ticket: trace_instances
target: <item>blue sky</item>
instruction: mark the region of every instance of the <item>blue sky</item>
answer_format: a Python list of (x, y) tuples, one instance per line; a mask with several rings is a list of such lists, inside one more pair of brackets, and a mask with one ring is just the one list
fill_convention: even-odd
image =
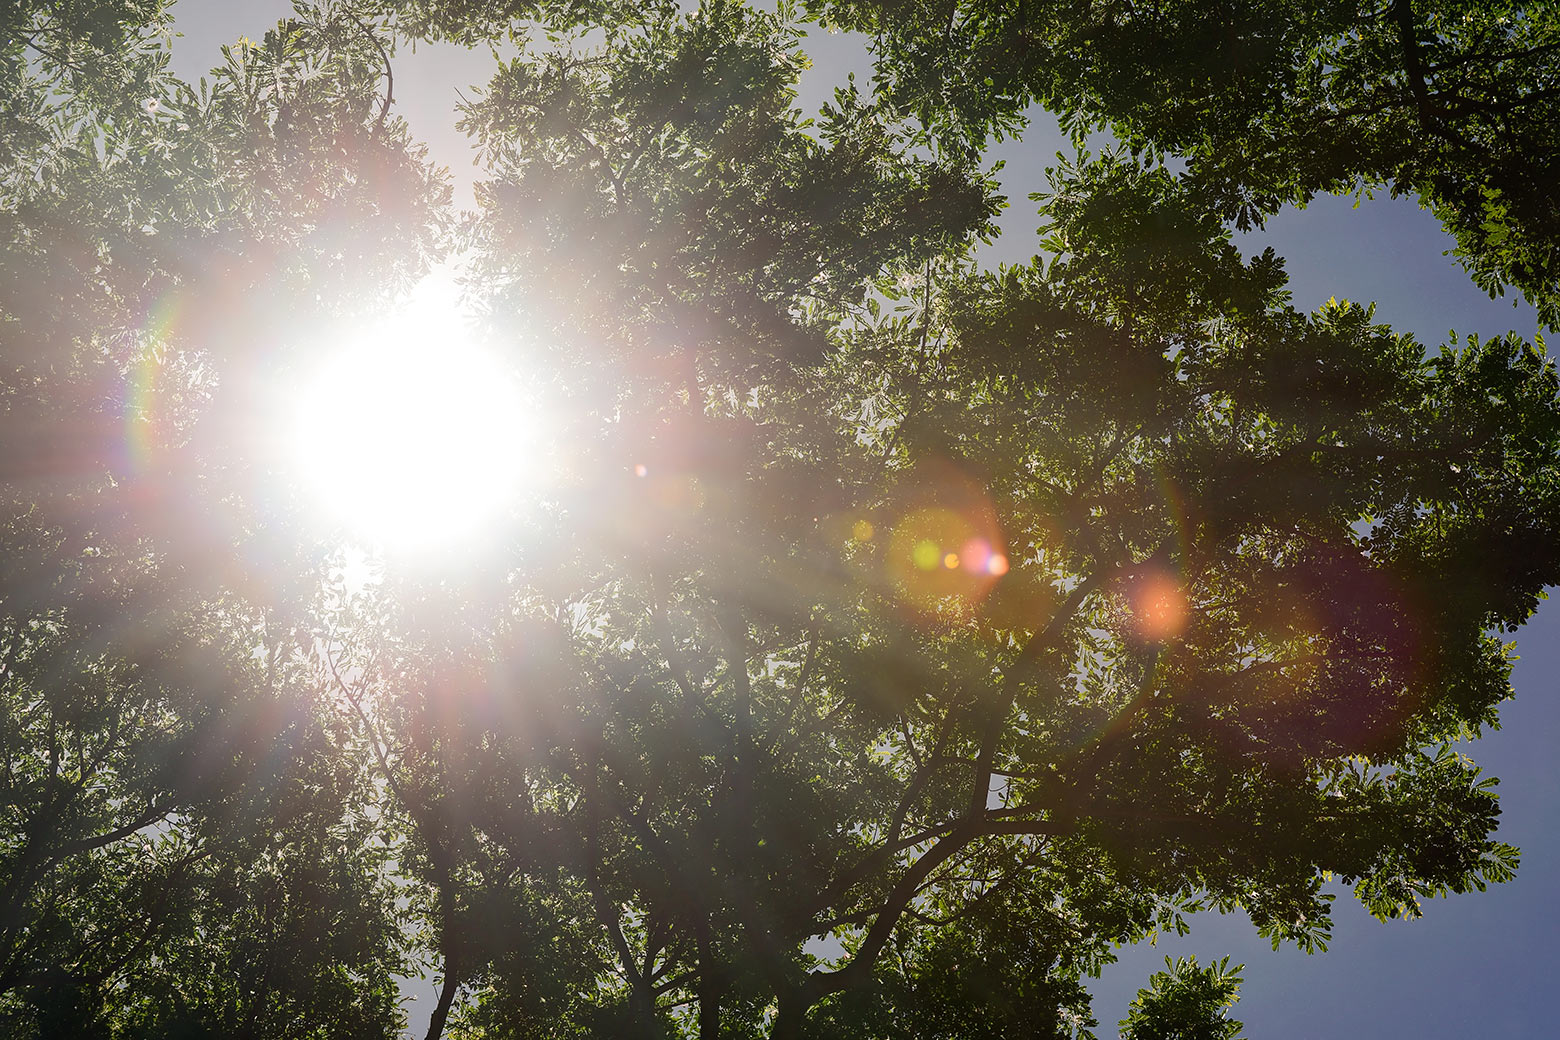
[[(1395, 1038), (1533, 1037), (1554, 1034), (1555, 937), (1560, 936), (1560, 764), (1560, 704), (1554, 703), (1560, 664), (1560, 608), (1549, 602), (1517, 636), (1516, 697), (1502, 712), (1503, 729), (1464, 749), (1491, 774), (1501, 778), (1502, 838), (1524, 850), (1517, 880), (1489, 891), (1428, 902), (1420, 921), (1377, 923), (1343, 892), (1334, 906), (1335, 932), (1330, 952), (1309, 956), (1287, 948), (1274, 953), (1243, 916), (1199, 915), (1190, 936), (1129, 948), (1094, 986), (1101, 1035), (1111, 1037), (1133, 994), (1168, 955), (1195, 954), (1202, 963), (1227, 955), (1247, 966), (1237, 1015), (1260, 1040), (1312, 1040), (1348, 1036)], [(1373, 200), (1322, 198), (1303, 210), (1286, 211), (1240, 243), (1250, 253), (1270, 245), (1287, 260), (1295, 306), (1311, 310), (1332, 296), (1377, 304), (1377, 318), (1431, 346), (1445, 343), (1448, 329), (1487, 336), (1514, 330), (1531, 340), (1537, 328), (1531, 306), (1488, 298), (1444, 252), (1453, 245), (1432, 216), (1408, 199), (1390, 199), (1382, 192)], [(486, 82), (493, 66), (488, 53), (425, 45), (395, 58), (396, 110), (455, 177), (458, 203), (470, 204), (470, 151), (453, 127), (456, 90)], [(1001, 178), (1012, 205), (1003, 218), (1004, 236), (985, 254), (992, 263), (1024, 261), (1036, 250), (1034, 208), (1026, 196), (1045, 187), (1044, 169), (1064, 143), (1050, 122), (1040, 118), (1026, 135), (991, 152), (1007, 163)], [(291, 7), (279, 1), (179, 0), (174, 70), (187, 77), (220, 62), (219, 45), (245, 34), (257, 38)], [(850, 70), (865, 82), (866, 66), (857, 40), (821, 35), (808, 42), (815, 66), (803, 86), (803, 108), (814, 108)]]

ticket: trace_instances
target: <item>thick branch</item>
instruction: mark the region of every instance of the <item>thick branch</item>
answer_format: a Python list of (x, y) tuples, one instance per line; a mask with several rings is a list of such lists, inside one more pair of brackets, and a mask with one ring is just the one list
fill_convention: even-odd
[(89, 852), (108, 846), (133, 835), (165, 818), (171, 810), (154, 804), (138, 817), (127, 823), (106, 833), (66, 843), (52, 852), (49, 858), (54, 861)]
[(599, 923), (607, 935), (621, 963), (625, 975), (636, 995), (646, 989), (646, 975), (640, 972), (621, 928), (620, 922), (601, 884), (598, 862), (600, 858), (599, 837), (599, 811), (598, 766), (592, 760), (587, 766), (585, 801), (586, 805), (586, 880), (591, 891)]
[(1072, 827), (1068, 823), (1043, 820), (997, 820), (982, 818), (963, 822), (938, 842), (906, 871), (885, 900), (856, 953), (848, 964), (836, 971), (815, 973), (809, 976), (804, 987), (804, 1009), (823, 997), (846, 989), (867, 974), (896, 927), (900, 918), (935, 870), (979, 838), (997, 835), (1052, 835), (1068, 833)]
[(380, 136), (390, 108), (393, 102), (394, 86), (392, 65), (388, 53), (379, 39), (362, 21), (354, 16), (349, 16), (374, 45), (381, 59), (387, 84), (387, 90), (380, 109), (372, 136), (377, 140)]

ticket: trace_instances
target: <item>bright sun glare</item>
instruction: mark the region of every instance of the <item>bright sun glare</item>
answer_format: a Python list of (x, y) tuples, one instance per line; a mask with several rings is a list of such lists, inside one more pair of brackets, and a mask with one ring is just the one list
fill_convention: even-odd
[(477, 342), (451, 274), (439, 271), (421, 283), (392, 316), (326, 351), (287, 410), (285, 441), (289, 464), (326, 517), (361, 538), (392, 548), (435, 548), (471, 536), (513, 503), (534, 475), (535, 435), (519, 384), (496, 355)]

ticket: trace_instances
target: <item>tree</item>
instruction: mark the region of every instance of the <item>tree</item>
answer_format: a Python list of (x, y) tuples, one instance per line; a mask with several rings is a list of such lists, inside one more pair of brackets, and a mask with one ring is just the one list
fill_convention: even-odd
[[(1514, 341), (1477, 342), (1434, 359), (1346, 304), (1309, 319), (1284, 308), (1276, 258), (1242, 263), (1223, 226), (1184, 185), (1117, 159), (1067, 173), (1049, 207), (1056, 263), (982, 278), (948, 254), (899, 261), (870, 302), (817, 300), (813, 246), (768, 231), (748, 186), (775, 184), (748, 114), (777, 110), (733, 89), (754, 58), (705, 50), (746, 31), (733, 8), (714, 7), (680, 28), (633, 36), (598, 60), (563, 56), (507, 68), (471, 116), (500, 174), (485, 191), (483, 292), (538, 368), (553, 362), (582, 462), (551, 539), (538, 535), (513, 573), (529, 609), (482, 634), (506, 681), (465, 680), (459, 708), (431, 691), (399, 744), (460, 822), (468, 890), (448, 919), (463, 944), (480, 950), (489, 928), (459, 925), (461, 901), (492, 923), (494, 878), (510, 908), (505, 929), (559, 943), (586, 912), (601, 931), (574, 973), (617, 980), (568, 1011), (544, 1011), (527, 957), (460, 954), (480, 992), (468, 1026), (673, 1031), (689, 1006), (703, 1035), (921, 1029), (932, 1035), (994, 1033), (1076, 1005), (1076, 981), (1109, 947), (1203, 900), (1247, 907), (1270, 934), (1312, 946), (1326, 939), (1323, 870), (1350, 876), (1378, 914), (1414, 913), (1416, 894), (1507, 877), (1512, 851), (1488, 838), (1496, 806), (1486, 784), (1456, 755), (1418, 750), (1478, 729), (1506, 693), (1504, 651), (1484, 630), (1524, 618), (1555, 561), (1531, 557), (1526, 581), (1469, 579), (1470, 565), (1553, 542), (1542, 500), (1554, 442), (1553, 376), (1537, 353)], [(730, 304), (775, 295), (803, 322), (826, 318), (822, 350), (794, 350)], [(1020, 937), (1035, 944), (1010, 1012), (936, 965), (964, 964), (1003, 992)], [(823, 136), (869, 113), (847, 95)], [(807, 950), (818, 935), (843, 944), (828, 967)], [(959, 1008), (941, 1025), (905, 1007)], [(1500, 401), (1461, 388), (1498, 377)], [(905, 314), (883, 316), (882, 297), (911, 299)], [(730, 109), (699, 109), (687, 95), (730, 99)], [(771, 75), (783, 46), (754, 48)], [(732, 70), (713, 85), (683, 70)], [(1511, 536), (1506, 552), (1464, 547)]]
[[(961, 150), (941, 148), (889, 103), (843, 90), (814, 124), (790, 108), (801, 63), (789, 11), (765, 15), (724, 0), (687, 15), (657, 12), (508, 60), (464, 116), (490, 174), (463, 242), (493, 338), (542, 386), (562, 477), (506, 531), (501, 551), (433, 576), (386, 561), (381, 579), (353, 588), (246, 436), (256, 387), (292, 372), (324, 316), (361, 313), (417, 268), (436, 239), (441, 192), (376, 91), (390, 49), (344, 9), (318, 11), (237, 52), (210, 95), (170, 85), (193, 159), (162, 160), (155, 119), (129, 125), (153, 137), (125, 175), (194, 170), (174, 196), (105, 179), (93, 148), (6, 197), (17, 255), (0, 302), (12, 344), (48, 344), (60, 365), (89, 368), (145, 308), (112, 278), (122, 264), (154, 285), (224, 290), (199, 323), (133, 341), (184, 388), (154, 432), (159, 498), (96, 441), (73, 468), (8, 473), (5, 582), (8, 918), (0, 1011), (16, 1034), (387, 1035), (397, 1023), (389, 979), (426, 966), (441, 982), (428, 1033), (478, 1037), (1085, 1037), (1095, 1028), (1081, 980), (1129, 942), (1207, 905), (1244, 908), (1273, 941), (1325, 946), (1330, 871), (1380, 916), (1414, 915), (1420, 896), (1507, 879), (1516, 851), (1496, 840), (1493, 783), (1448, 746), (1489, 726), (1510, 690), (1505, 642), (1560, 572), (1560, 385), (1541, 351), (1511, 336), (1426, 349), (1348, 302), (1297, 314), (1271, 251), (1246, 261), (1205, 188), (1118, 153), (1058, 170), (1044, 209), (1049, 260), (986, 273), (967, 251), (997, 212), (991, 185)], [(1155, 978), (1122, 1028), (1131, 1037), (1231, 1034), (1232, 972), (1186, 964)], [(8, 362), (5, 420), (17, 430), (100, 406)], [(74, 267), (66, 299), (21, 290), (57, 254), (27, 237), (60, 225), (116, 261)], [(416, 3), (401, 29), (462, 37), (492, 29), (468, 6)], [(42, 122), (51, 87), (20, 57), (15, 80)], [(201, 231), (202, 282), (162, 243)], [(131, 35), (119, 50), (158, 63), (151, 34)], [(181, 210), (193, 183), (221, 203)], [(351, 247), (365, 285), (333, 261)]]
[(1141, 990), (1131, 1006), (1128, 1019), (1122, 1022), (1123, 1036), (1130, 1040), (1240, 1040), (1242, 1025), (1226, 1017), (1226, 1009), (1233, 1002), (1241, 968), (1229, 970), (1227, 958), (1204, 969), (1198, 967), (1195, 958), (1173, 960), (1166, 958), (1167, 971), (1154, 974), (1149, 989)]
[(0, 299), (3, 570), (0, 574), (4, 818), (0, 818), (0, 1021), (7, 1036), (384, 1035), (397, 1021), (393, 979), (404, 945), (373, 824), (368, 774), (343, 753), (328, 709), (288, 653), (315, 593), (310, 545), (267, 531), (279, 512), (242, 495), (259, 468), (251, 443), (261, 374), (278, 369), (273, 343), (281, 314), (348, 310), (365, 287), (331, 275), (344, 262), (373, 279), (399, 280), (425, 256), (445, 192), (372, 92), (379, 73), (373, 43), (346, 23), (286, 23), (260, 43), (234, 46), (210, 83), (180, 84), (166, 73), (166, 16), (158, 1), (99, 5), (9, 4), (0, 18), (0, 149)]
[(992, 132), (1015, 132), (1027, 104), (1040, 103), (1077, 133), (1106, 128), (1132, 149), (1183, 156), (1189, 178), (1218, 210), (1247, 228), (1289, 204), (1306, 204), (1317, 192), (1360, 193), (1379, 186), (1418, 197), (1457, 239), (1456, 254), (1478, 285), (1494, 296), (1510, 286), (1527, 296), (1550, 328), (1560, 319), (1560, 245), (1555, 236), (1556, 118), (1560, 111), (1560, 21), (1548, 4), (1386, 0), (1368, 4), (1267, 2), (1051, 5), (977, 0), (955, 3), (820, 2), (810, 6), (830, 22), (871, 35), (885, 89), (937, 131), (978, 151)]

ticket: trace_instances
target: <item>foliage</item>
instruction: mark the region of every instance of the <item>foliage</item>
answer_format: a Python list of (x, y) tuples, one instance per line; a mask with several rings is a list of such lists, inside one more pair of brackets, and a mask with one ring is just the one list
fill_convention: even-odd
[(1560, 215), (1551, 185), (1560, 177), (1554, 128), (1560, 113), (1560, 18), (1550, 4), (1459, 0), (1378, 0), (1369, 4), (1241, 0), (1232, 3), (1056, 4), (969, 0), (953, 4), (900, 0), (819, 2), (810, 6), (831, 23), (870, 34), (886, 89), (940, 132), (978, 151), (989, 133), (1016, 133), (1027, 105), (1039, 102), (1077, 133), (1106, 128), (1132, 149), (1185, 157), (1188, 177), (1218, 210), (1245, 226), (1321, 192), (1358, 193), (1380, 186), (1419, 198), (1457, 239), (1456, 254), (1479, 286), (1494, 296), (1510, 285), (1526, 295), (1550, 328), (1560, 321)]
[[(1242, 257), (1210, 184), (1116, 152), (1058, 168), (1043, 208), (1048, 259), (990, 273), (969, 259), (997, 209), (990, 183), (959, 150), (938, 148), (893, 104), (842, 90), (814, 124), (791, 108), (801, 64), (792, 19), (721, 0), (684, 15), (656, 10), (580, 36), (565, 29), (608, 8), (538, 8), (556, 41), (507, 59), (462, 116), (489, 174), (461, 241), (492, 340), (547, 393), (547, 442), (559, 474), (483, 554), (433, 570), (385, 555), (356, 577), (339, 536), (310, 521), (260, 440), (268, 387), (287, 385), (325, 333), (385, 304), (445, 244), (447, 193), (379, 92), (390, 47), (364, 15), (407, 33), (471, 41), (495, 28), (468, 4), (306, 8), (196, 86), (168, 78), (154, 4), (87, 32), (42, 3), (9, 16), (4, 108), (26, 162), (0, 179), (3, 431), (9, 445), (0, 528), (0, 735), (7, 753), (0, 830), (0, 1022), (13, 1035), (388, 1036), (398, 1030), (397, 978), (439, 978), (429, 1037), (1093, 1037), (1085, 983), (1122, 943), (1174, 928), (1199, 907), (1242, 908), (1271, 939), (1319, 950), (1329, 939), (1328, 875), (1344, 878), (1378, 917), (1416, 915), (1422, 897), (1508, 879), (1517, 853), (1497, 839), (1494, 783), (1451, 747), (1492, 725), (1509, 690), (1510, 632), (1560, 577), (1560, 383), (1541, 349), (1507, 336), (1427, 349), (1347, 301), (1304, 315), (1290, 308), (1277, 256)], [(1154, 977), (1121, 1027), (1126, 1037), (1233, 1036), (1234, 972), (1185, 961)], [(87, 45), (106, 56), (95, 79), (70, 65)]]
[(1121, 1023), (1123, 1040), (1240, 1040), (1242, 1025), (1226, 1017), (1225, 1011), (1234, 1002), (1242, 968), (1228, 969), (1228, 958), (1199, 969), (1194, 957), (1166, 961), (1167, 971), (1154, 973), (1149, 989), (1140, 990), (1129, 1011), (1129, 1017)]
[(470, 46), (502, 40), (524, 44), (539, 28), (546, 37), (556, 39), (582, 27), (606, 27), (610, 30), (663, 20), (674, 13), (677, 5), (661, 0), (653, 2), (614, 0), (363, 0), (352, 5), (364, 19), (383, 20), (397, 38), (412, 42), (438, 40)]
[(163, 5), (8, 4), (2, 50), (6, 161), (0, 167), (0, 312), (4, 566), (0, 586), (5, 761), (0, 849), (0, 1008), (6, 1035), (383, 1035), (397, 1023), (394, 982), (403, 942), (374, 828), (368, 774), (343, 751), (347, 735), (287, 652), (311, 608), (309, 547), (267, 529), (282, 514), (240, 496), (263, 466), (253, 441), (259, 382), (287, 370), (272, 348), (282, 315), (348, 309), (364, 289), (339, 270), (353, 264), (378, 297), (424, 261), (446, 197), (398, 122), (379, 116), (375, 49), (354, 27), (296, 21), (230, 49), (209, 82), (189, 86), (168, 76)]

